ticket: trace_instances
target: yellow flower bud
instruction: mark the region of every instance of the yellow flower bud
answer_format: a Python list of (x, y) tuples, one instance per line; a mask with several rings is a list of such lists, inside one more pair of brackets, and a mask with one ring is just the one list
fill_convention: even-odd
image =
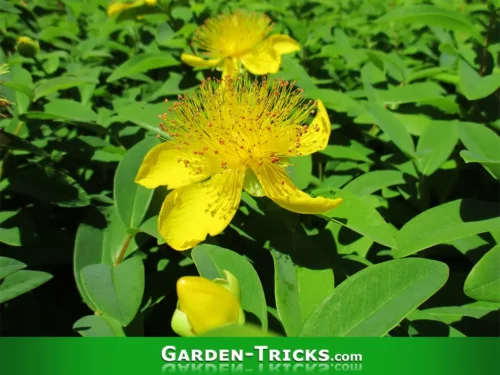
[(137, 8), (145, 6), (153, 7), (157, 4), (157, 0), (134, 0), (136, 1), (129, 2), (117, 1), (113, 3), (109, 6), (107, 10), (108, 16), (113, 16), (121, 13), (125, 11), (130, 9)]
[(243, 324), (245, 320), (243, 311), (240, 305), (239, 297), (240, 293), (238, 281), (233, 275), (226, 271), (224, 272), (228, 280), (218, 279), (212, 281), (202, 277), (190, 276), (180, 278), (177, 283), (178, 306), (172, 319), (172, 327), (175, 332), (181, 336), (192, 336), (201, 334), (224, 325), (233, 324)]
[(39, 42), (30, 38), (25, 36), (20, 36), (22, 37), (19, 37), (17, 42), (17, 46), (16, 46), (18, 51), (23, 57), (32, 58), (36, 56), (40, 49), (39, 44)]

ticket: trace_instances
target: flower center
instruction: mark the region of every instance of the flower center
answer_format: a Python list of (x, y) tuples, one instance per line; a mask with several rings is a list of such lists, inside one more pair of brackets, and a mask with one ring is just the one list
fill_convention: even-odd
[(205, 54), (212, 58), (239, 57), (256, 47), (260, 42), (264, 40), (271, 31), (273, 26), (270, 19), (265, 14), (247, 13), (239, 11), (232, 14), (222, 15), (207, 20), (204, 25), (197, 29), (193, 41), (193, 45), (198, 48), (205, 51)]
[(301, 138), (308, 130), (307, 125), (303, 125), (314, 110), (315, 102), (303, 100), (303, 89), (294, 88), (294, 83), (276, 79), (270, 84), (265, 77), (262, 82), (252, 81), (245, 77), (239, 75), (235, 80), (227, 76), (224, 86), (220, 80), (205, 80), (197, 92), (180, 96), (178, 101), (167, 112), (160, 116), (163, 121), (161, 127), (174, 138), (175, 147), (179, 152), (179, 162), (183, 162), (187, 168), (192, 168), (193, 172), (202, 172), (216, 173), (229, 168), (255, 168), (265, 163), (281, 165), (286, 164), (286, 156), (300, 147)]

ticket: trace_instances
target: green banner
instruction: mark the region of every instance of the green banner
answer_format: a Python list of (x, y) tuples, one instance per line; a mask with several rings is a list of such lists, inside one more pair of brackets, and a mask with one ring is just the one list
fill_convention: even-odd
[(51, 375), (144, 374), (205, 374), (226, 373), (297, 374), (320, 373), (399, 374), (500, 374), (500, 364), (498, 357), (500, 350), (500, 340), (496, 338), (408, 338), (314, 338), (306, 339), (284, 338), (129, 338), (90, 338), (86, 339), (74, 338), (40, 339), (0, 338), (0, 353), (2, 374), (10, 375), (25, 374)]

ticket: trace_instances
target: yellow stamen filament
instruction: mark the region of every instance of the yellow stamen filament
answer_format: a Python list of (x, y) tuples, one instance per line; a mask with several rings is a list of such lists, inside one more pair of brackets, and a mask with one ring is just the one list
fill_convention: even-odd
[[(200, 90), (190, 94), (180, 95), (178, 100), (169, 111), (160, 116), (163, 120), (162, 129), (172, 136), (180, 157), (178, 161), (183, 163), (193, 174), (205, 172), (212, 174), (228, 169), (239, 169), (261, 165), (265, 161), (282, 164), (285, 156), (300, 147), (302, 136), (311, 130), (305, 123), (317, 103), (303, 99), (303, 90), (294, 87), (294, 83), (276, 79), (270, 82), (265, 77), (261, 82), (249, 80), (247, 77), (239, 76), (235, 79), (227, 76), (223, 86), (220, 81), (210, 79), (203, 81)], [(291, 150), (289, 145), (294, 145), (296, 149)]]

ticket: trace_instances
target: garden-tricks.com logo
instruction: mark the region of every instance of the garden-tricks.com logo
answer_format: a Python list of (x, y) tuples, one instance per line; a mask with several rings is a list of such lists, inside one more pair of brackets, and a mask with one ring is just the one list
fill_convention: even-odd
[(234, 373), (253, 372), (266, 373), (281, 372), (304, 373), (314, 373), (336, 371), (362, 371), (363, 354), (347, 353), (332, 353), (327, 349), (273, 349), (263, 345), (256, 345), (249, 349), (180, 349), (172, 345), (162, 347), (161, 354), (162, 359), (165, 363), (162, 367), (162, 373), (219, 373), (223, 372)]

